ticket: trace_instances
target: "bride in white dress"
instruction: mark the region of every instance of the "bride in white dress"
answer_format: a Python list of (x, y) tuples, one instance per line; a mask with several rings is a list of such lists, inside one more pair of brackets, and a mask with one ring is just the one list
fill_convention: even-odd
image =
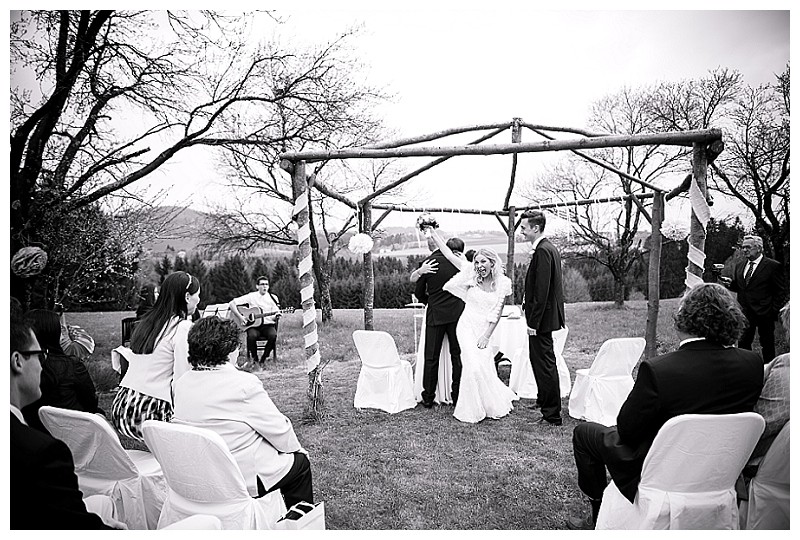
[(503, 264), (496, 252), (485, 248), (478, 249), (471, 264), (453, 253), (435, 229), (426, 227), (424, 234), (433, 238), (442, 254), (460, 270), (443, 288), (465, 302), (465, 308), (458, 322), (456, 332), (461, 351), (462, 369), (459, 397), (454, 412), (454, 417), (462, 422), (476, 423), (486, 418), (500, 418), (508, 414), (513, 408), (512, 401), (520, 398), (497, 377), (492, 351), (488, 346), (491, 336), (500, 318), (505, 297), (513, 292), (511, 281), (504, 275)]

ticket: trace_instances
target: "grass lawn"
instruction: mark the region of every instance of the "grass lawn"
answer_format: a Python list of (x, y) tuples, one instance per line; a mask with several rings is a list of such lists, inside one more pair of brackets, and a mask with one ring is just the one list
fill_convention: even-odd
[[(277, 364), (269, 362), (265, 370), (256, 372), (279, 409), (291, 419), (299, 438), (311, 457), (316, 500), (325, 501), (328, 529), (563, 529), (565, 518), (586, 508), (577, 486), (571, 446), (571, 433), (577, 422), (568, 416), (567, 399), (563, 399), (563, 427), (533, 425), (539, 413), (527, 408), (531, 400), (519, 400), (511, 414), (501, 420), (486, 420), (475, 425), (461, 423), (452, 417), (452, 407), (417, 408), (392, 415), (376, 410), (355, 410), (353, 402), (360, 364), (351, 336), (353, 330), (363, 328), (362, 310), (335, 310), (335, 321), (320, 328), (321, 355), (332, 360), (323, 374), (327, 413), (322, 423), (304, 424), (302, 419), (307, 381), (300, 312), (285, 315), (280, 323)], [(570, 333), (563, 353), (571, 372), (589, 366), (604, 339), (644, 335), (647, 308), (645, 301), (631, 301), (622, 311), (604, 303), (578, 303), (565, 306)], [(81, 325), (95, 337), (97, 347), (90, 368), (102, 389), (101, 406), (109, 411), (117, 376), (110, 370), (110, 349), (120, 344), (120, 320), (129, 313), (68, 314), (68, 322)], [(392, 333), (402, 357), (414, 354), (414, 333), (411, 310), (375, 310), (375, 328)], [(662, 300), (659, 322), (659, 352), (674, 350), (679, 342), (670, 322), (678, 300)], [(786, 352), (785, 339), (778, 333), (778, 353)], [(503, 368), (500, 376), (507, 384), (510, 368)], [(123, 444), (132, 448), (131, 440), (123, 440)]]

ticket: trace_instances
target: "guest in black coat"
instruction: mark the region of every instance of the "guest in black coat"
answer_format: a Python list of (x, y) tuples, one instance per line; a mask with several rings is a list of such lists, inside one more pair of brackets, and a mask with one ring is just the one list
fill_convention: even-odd
[(67, 446), (61, 441), (26, 425), (19, 409), (37, 400), (40, 394), (39, 383), (43, 353), (35, 336), (29, 327), (18, 320), (12, 320), (10, 334), (11, 347), (10, 392), (11, 415), (10, 420), (10, 529), (108, 529), (99, 516), (87, 511), (74, 469), (73, 459)]
[(580, 423), (573, 431), (573, 448), (578, 474), (578, 486), (591, 501), (592, 515), (586, 519), (572, 518), (566, 523), (573, 529), (593, 528), (607, 483), (606, 468), (621, 493), (633, 503), (637, 492), (644, 460), (657, 433), (668, 419), (685, 414), (728, 414), (752, 411), (761, 391), (763, 380), (763, 365), (757, 353), (733, 347), (745, 327), (746, 319), (734, 298), (721, 284), (705, 283), (697, 286), (686, 293), (675, 316), (675, 328), (681, 340), (678, 350), (658, 357), (643, 361), (640, 365), (634, 387), (618, 413), (617, 426), (608, 427), (592, 422)]
[(98, 406), (98, 397), (94, 383), (84, 363), (76, 357), (65, 354), (61, 348), (60, 341), (61, 331), (59, 315), (53, 311), (37, 309), (28, 312), (25, 316), (25, 320), (32, 328), (40, 345), (47, 353), (43, 363), (40, 385), (41, 398), (23, 408), (22, 412), (27, 424), (41, 431), (46, 431), (38, 416), (39, 409), (45, 405), (93, 413), (102, 413)]
[(560, 385), (552, 333), (566, 326), (562, 280), (561, 258), (558, 249), (544, 236), (546, 218), (543, 212), (535, 210), (523, 213), (520, 229), (521, 234), (530, 242), (533, 252), (526, 276), (523, 303), (529, 342), (529, 357), (537, 387), (537, 406), (541, 407), (542, 416), (537, 421), (540, 425), (562, 426)]
[(785, 304), (786, 296), (783, 268), (779, 262), (763, 255), (763, 239), (757, 236), (745, 236), (741, 245), (747, 260), (735, 266), (733, 278), (722, 278), (731, 290), (738, 293), (737, 298), (748, 321), (748, 325), (738, 343), (739, 348), (751, 350), (757, 329), (762, 350), (763, 363), (769, 363), (775, 356), (775, 346), (774, 329), (781, 307)]

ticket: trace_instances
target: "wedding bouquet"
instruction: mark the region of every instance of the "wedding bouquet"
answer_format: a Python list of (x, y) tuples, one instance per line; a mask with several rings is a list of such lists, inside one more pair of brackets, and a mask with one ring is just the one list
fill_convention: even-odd
[(418, 229), (424, 233), (429, 228), (435, 229), (439, 227), (438, 223), (433, 215), (429, 213), (423, 213), (418, 217), (416, 222)]
[(370, 252), (374, 244), (373, 239), (367, 234), (363, 233), (359, 233), (350, 238), (348, 245), (348, 247), (352, 253), (363, 254)]

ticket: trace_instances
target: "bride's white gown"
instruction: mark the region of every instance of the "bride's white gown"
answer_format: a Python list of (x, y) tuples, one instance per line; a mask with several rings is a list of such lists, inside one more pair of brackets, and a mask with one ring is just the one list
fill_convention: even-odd
[(461, 351), (462, 371), (458, 399), (454, 412), (454, 417), (462, 422), (475, 423), (487, 418), (499, 418), (508, 414), (513, 408), (512, 401), (520, 398), (498, 378), (491, 347), (479, 349), (477, 343), (480, 337), (485, 333), (490, 321), (495, 320), (499, 317), (505, 297), (511, 293), (511, 282), (506, 276), (500, 276), (495, 291), (483, 291), (474, 281), (474, 271), (470, 266), (459, 272), (443, 288), (465, 301), (465, 308), (458, 322), (456, 332)]

